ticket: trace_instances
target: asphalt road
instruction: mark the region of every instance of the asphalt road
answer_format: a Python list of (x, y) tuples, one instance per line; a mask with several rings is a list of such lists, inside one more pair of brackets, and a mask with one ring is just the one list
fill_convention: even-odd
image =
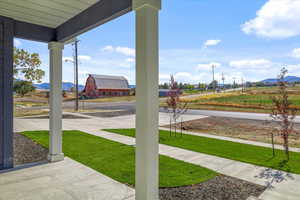
[[(196, 115), (212, 116), (221, 117), (226, 117), (242, 119), (263, 120), (270, 120), (272, 119), (269, 114), (258, 113), (238, 112), (221, 111), (203, 110), (189, 110), (188, 109), (187, 114)], [(94, 109), (113, 110), (125, 110), (134, 111), (135, 109), (135, 102), (133, 101), (131, 102), (120, 102), (100, 103), (85, 103), (85, 109)], [(295, 120), (296, 123), (300, 123), (300, 116), (297, 116)], [(73, 103), (68, 101), (68, 106), (72, 105), (71, 109), (73, 107)], [(160, 108), (161, 113), (162, 112), (166, 112), (164, 108)], [(64, 105), (67, 106), (66, 102)]]
[[(187, 114), (196, 115), (212, 116), (221, 117), (226, 117), (242, 119), (263, 120), (270, 120), (272, 119), (269, 114), (256, 113), (240, 112), (219, 111), (205, 110), (189, 110), (188, 109)], [(87, 110), (124, 110), (132, 112), (136, 111), (135, 110), (135, 101), (130, 101), (132, 102), (109, 102), (105, 103), (87, 102), (83, 102), (85, 103), (80, 102), (79, 106), (81, 110), (83, 108)], [(66, 109), (70, 109), (74, 108), (74, 102), (64, 102), (63, 104), (63, 108)], [(49, 107), (47, 106), (43, 107), (34, 107), (29, 109), (46, 109)], [(300, 123), (300, 116), (298, 116), (294, 119), (296, 123)], [(160, 108), (160, 112), (166, 112), (164, 108)]]
[[(204, 110), (189, 110), (188, 109), (187, 114), (196, 115), (214, 116), (217, 117), (226, 117), (242, 119), (263, 120), (272, 120), (272, 119), (269, 114), (257, 113), (239, 112), (220, 111)], [(295, 121), (296, 123), (300, 123), (300, 116), (295, 117)]]

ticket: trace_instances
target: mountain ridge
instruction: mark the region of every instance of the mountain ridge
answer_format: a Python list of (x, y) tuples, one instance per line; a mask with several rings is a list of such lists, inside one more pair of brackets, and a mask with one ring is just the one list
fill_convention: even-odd
[[(50, 89), (50, 83), (41, 83), (37, 84), (33, 84), (37, 89), (48, 90)], [(62, 90), (70, 91), (72, 87), (73, 88), (75, 85), (71, 82), (63, 82), (62, 85)], [(79, 91), (82, 91), (83, 90), (85, 86), (84, 85), (80, 85), (79, 83)]]
[[(294, 76), (287, 76), (284, 78), (284, 82), (285, 81), (289, 83), (291, 83), (300, 82), (300, 77)], [(260, 81), (267, 84), (274, 84), (278, 82), (278, 79), (276, 78), (271, 78), (267, 79)]]

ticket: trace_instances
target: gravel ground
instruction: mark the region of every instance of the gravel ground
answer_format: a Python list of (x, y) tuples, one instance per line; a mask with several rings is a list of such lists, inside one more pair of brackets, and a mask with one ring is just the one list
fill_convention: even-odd
[(44, 161), (47, 159), (48, 149), (47, 149), (36, 143), (24, 136), (17, 133), (15, 133), (14, 136), (14, 164), (15, 166), (24, 164), (29, 163)]
[(198, 184), (190, 186), (171, 188), (164, 188), (159, 190), (160, 196), (160, 200), (246, 200), (248, 197), (253, 196), (258, 197), (266, 188), (262, 186), (254, 184), (234, 178), (226, 176), (220, 175), (208, 181)]

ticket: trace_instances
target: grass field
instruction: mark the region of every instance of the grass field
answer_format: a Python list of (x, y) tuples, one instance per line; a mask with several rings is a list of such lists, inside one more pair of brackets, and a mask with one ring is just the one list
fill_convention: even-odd
[[(258, 112), (269, 113), (273, 107), (272, 104), (271, 96), (275, 96), (278, 95), (278, 87), (263, 87), (261, 88), (250, 88), (243, 92), (239, 91), (224, 93), (220, 93), (210, 94), (202, 96), (189, 98), (185, 97), (181, 98), (185, 102), (189, 102), (188, 107), (192, 109), (205, 109), (212, 110), (237, 111), (254, 112)], [(289, 90), (289, 99), (291, 102), (293, 107), (300, 111), (300, 87), (290, 87)], [(161, 105), (164, 106), (164, 104)]]
[[(161, 130), (159, 140), (160, 138), (160, 143), (193, 151), (207, 154), (221, 157), (262, 166), (285, 171), (293, 173), (300, 174), (300, 153), (290, 152), (290, 159), (287, 163), (284, 152), (280, 150), (276, 150), (276, 155), (277, 156), (273, 157), (271, 148), (268, 148), (245, 144), (238, 143), (210, 138), (198, 136), (183, 134), (183, 137), (170, 137), (169, 132)], [(107, 129), (107, 131), (127, 136), (135, 137), (135, 129)]]
[[(65, 155), (93, 169), (118, 181), (124, 183), (131, 185), (134, 185), (135, 181), (135, 149), (134, 147), (115, 142), (85, 133), (77, 131), (64, 131), (63, 136), (63, 151)], [(164, 156), (160, 156), (159, 173), (160, 183), (160, 187), (172, 187), (196, 184), (210, 179), (218, 175), (216, 173), (208, 169)], [(22, 133), (22, 134), (40, 144), (43, 146), (48, 148), (49, 144), (49, 136), (47, 131), (31, 131)]]

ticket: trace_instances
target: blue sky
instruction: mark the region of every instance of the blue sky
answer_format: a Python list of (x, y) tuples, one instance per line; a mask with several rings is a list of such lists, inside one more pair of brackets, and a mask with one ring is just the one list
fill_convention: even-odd
[[(163, 8), (160, 14), (160, 82), (167, 82), (171, 73), (177, 81), (192, 83), (208, 83), (212, 80), (211, 69), (212, 64), (216, 65), (216, 76), (219, 81), (223, 72), (226, 82), (231, 83), (235, 77), (238, 82), (242, 79), (249, 81), (258, 81), (263, 79), (276, 77), (282, 66), (286, 66), (291, 74), (300, 76), (300, 0), (228, 0), (224, 1), (216, 0), (162, 0)], [(132, 12), (80, 36), (79, 52), (80, 58), (80, 83), (84, 84), (88, 73), (97, 74), (122, 75), (126, 76), (131, 84), (135, 84), (135, 16)], [(16, 39), (15, 46), (39, 53), (43, 62), (42, 67), (46, 72), (43, 82), (48, 82), (48, 50), (46, 44)], [(63, 69), (63, 81), (73, 81), (73, 64), (64, 62)], [(66, 45), (64, 52), (64, 58), (72, 57), (72, 45)]]

